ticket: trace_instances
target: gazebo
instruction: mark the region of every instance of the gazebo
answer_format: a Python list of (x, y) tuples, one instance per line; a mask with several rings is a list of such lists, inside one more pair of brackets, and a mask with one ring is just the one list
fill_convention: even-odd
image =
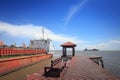
[(71, 42), (67, 42), (60, 45), (63, 47), (63, 57), (67, 56), (66, 53), (67, 55), (66, 48), (72, 48), (72, 56), (75, 56), (75, 50), (76, 44), (75, 44)]

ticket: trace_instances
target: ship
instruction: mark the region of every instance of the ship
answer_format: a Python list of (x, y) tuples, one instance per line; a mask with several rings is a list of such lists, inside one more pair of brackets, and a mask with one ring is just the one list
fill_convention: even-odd
[(50, 52), (50, 43), (53, 41), (50, 39), (44, 39), (44, 31), (42, 28), (42, 37), (43, 35), (42, 39), (39, 39), (35, 40), (37, 39), (30, 40), (30, 43), (27, 47), (25, 43), (23, 43), (23, 46), (19, 47), (16, 46), (16, 43), (11, 44), (10, 46), (5, 44), (4, 43), (1, 39), (0, 41), (0, 57), (5, 56), (14, 56), (15, 55), (19, 56), (23, 55), (21, 56), (28, 55), (33, 55), (42, 54), (46, 53), (44, 54), (49, 54)]
[(99, 51), (99, 49), (94, 49), (96, 48), (90, 49), (85, 48), (83, 51)]
[(11, 56), (18, 55), (16, 56), (27, 55), (33, 55), (37, 54), (35, 55), (40, 54), (44, 54), (42, 53), (48, 54), (50, 51), (50, 47), (49, 49), (50, 45), (50, 40), (49, 39), (45, 40), (46, 39), (43, 39), (39, 40), (30, 40), (30, 42), (29, 46), (26, 46), (24, 42), (23, 45), (24, 46), (18, 47), (14, 44), (13, 44), (9, 46), (3, 43), (3, 41), (0, 41), (0, 57), (5, 56)]
[(50, 51), (50, 42), (51, 40), (50, 39), (44, 40), (46, 39), (42, 39), (40, 40), (30, 40), (30, 43), (29, 48), (32, 49), (45, 49), (47, 53)]
[(0, 66), (1, 64), (0, 73), (0, 77), (4, 75), (20, 69), (25, 67), (39, 62), (47, 59), (52, 58), (53, 54), (49, 53), (50, 51), (50, 41), (49, 39), (45, 40), (46, 39), (43, 39), (39, 40), (30, 40), (30, 42), (29, 46), (26, 46), (24, 43), (22, 47), (16, 47), (15, 43), (14, 45), (10, 45), (10, 46), (4, 44), (3, 41), (0, 41)]
[[(42, 39), (39, 39), (35, 40), (37, 39), (30, 40), (29, 44), (27, 47), (25, 43), (24, 42), (22, 46), (16, 46), (16, 43), (12, 43), (11, 45), (6, 45), (1, 39), (0, 42), (0, 65), (2, 65), (0, 69), (0, 76), (2, 76), (6, 74), (10, 73), (26, 66), (28, 66), (39, 62), (47, 59), (52, 58), (53, 54), (51, 54), (50, 43), (51, 45), (52, 41), (51, 39), (44, 39), (44, 35)], [(11, 64), (13, 65), (10, 65)]]

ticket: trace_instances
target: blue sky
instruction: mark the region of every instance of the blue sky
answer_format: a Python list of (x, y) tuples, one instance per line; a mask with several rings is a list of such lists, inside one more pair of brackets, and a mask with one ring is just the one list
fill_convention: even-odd
[(9, 44), (16, 43), (19, 47), (24, 41), (28, 46), (30, 38), (31, 39), (39, 39), (43, 36), (41, 36), (41, 30), (43, 26), (45, 30), (45, 38), (49, 37), (50, 38), (52, 39), (56, 49), (62, 49), (59, 45), (65, 42), (70, 41), (71, 41), (77, 44), (77, 50), (81, 50), (87, 47), (88, 48), (98, 48), (101, 50), (120, 50), (120, 1), (118, 0), (0, 0), (0, 31), (1, 35), (0, 39), (4, 41), (5, 43), (6, 44), (11, 45)]

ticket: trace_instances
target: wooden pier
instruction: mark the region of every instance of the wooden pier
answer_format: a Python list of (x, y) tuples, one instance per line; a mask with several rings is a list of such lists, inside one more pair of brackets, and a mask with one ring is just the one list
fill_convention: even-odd
[(43, 76), (44, 72), (44, 70), (40, 70), (39, 72), (34, 73), (31, 75), (27, 75), (26, 79), (24, 80), (120, 80), (120, 79), (119, 79), (103, 68), (101, 68), (103, 67), (99, 65), (94, 62), (86, 56), (80, 55), (81, 56), (76, 56), (72, 57), (72, 59), (66, 62), (66, 66), (63, 70), (60, 75), (61, 76), (56, 78), (52, 77), (47, 77)]

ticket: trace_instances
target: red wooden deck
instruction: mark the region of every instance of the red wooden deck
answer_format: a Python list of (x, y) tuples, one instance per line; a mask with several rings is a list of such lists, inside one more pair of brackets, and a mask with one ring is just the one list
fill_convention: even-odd
[(58, 78), (53, 78), (47, 77), (47, 78), (43, 76), (43, 70), (40, 71), (31, 75), (28, 75), (25, 80), (120, 80), (120, 79), (118, 79), (106, 70), (104, 69), (100, 66), (95, 63), (87, 57), (85, 56), (76, 56), (72, 58), (71, 61), (67, 62), (67, 67), (61, 72), (61, 76)]

